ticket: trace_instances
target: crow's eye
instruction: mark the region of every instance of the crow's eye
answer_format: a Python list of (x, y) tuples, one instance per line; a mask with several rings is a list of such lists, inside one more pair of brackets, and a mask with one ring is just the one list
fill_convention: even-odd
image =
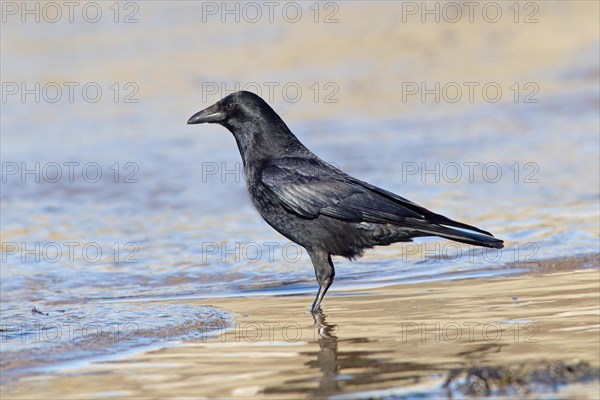
[(228, 103), (225, 107), (227, 111), (233, 111), (231, 110), (235, 109), (236, 105), (235, 103)]

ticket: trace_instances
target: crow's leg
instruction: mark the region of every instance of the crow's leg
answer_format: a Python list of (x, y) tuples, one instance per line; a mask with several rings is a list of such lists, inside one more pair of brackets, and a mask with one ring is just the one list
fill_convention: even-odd
[(310, 309), (311, 313), (317, 312), (320, 308), (320, 304), (327, 291), (333, 282), (335, 274), (335, 270), (330, 255), (322, 251), (308, 251), (315, 270), (316, 278), (319, 284), (319, 290), (315, 299)]

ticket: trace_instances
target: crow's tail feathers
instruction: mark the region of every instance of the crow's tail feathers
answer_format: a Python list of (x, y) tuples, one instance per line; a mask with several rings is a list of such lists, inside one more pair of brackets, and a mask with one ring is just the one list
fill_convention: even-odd
[(455, 229), (448, 229), (453, 232), (448, 234), (444, 233), (439, 235), (442, 237), (459, 242), (477, 246), (500, 249), (504, 247), (503, 240), (494, 237), (481, 234), (477, 233), (466, 232)]
[(500, 249), (504, 247), (503, 240), (495, 238), (490, 234), (488, 235), (456, 228), (452, 228), (441, 225), (432, 225), (420, 228), (419, 231), (425, 234), (438, 236), (455, 241), (472, 245)]

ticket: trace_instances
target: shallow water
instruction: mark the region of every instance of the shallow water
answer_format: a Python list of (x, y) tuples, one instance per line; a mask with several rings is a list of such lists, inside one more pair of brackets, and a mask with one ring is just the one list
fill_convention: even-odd
[[(3, 370), (103, 353), (115, 353), (165, 337), (185, 334), (191, 320), (206, 324), (216, 317), (228, 319), (225, 311), (161, 305), (142, 311), (136, 302), (311, 293), (315, 290), (314, 273), (306, 254), (270, 229), (252, 208), (246, 193), (238, 152), (230, 133), (218, 126), (185, 126), (188, 116), (221, 97), (202, 90), (206, 83), (222, 83), (231, 89), (238, 82), (294, 82), (305, 91), (299, 102), (286, 101), (279, 91), (271, 103), (301, 140), (319, 156), (358, 177), (399, 194), (440, 213), (490, 231), (508, 243), (503, 252), (485, 251), (435, 240), (377, 248), (355, 263), (338, 259), (335, 291), (399, 284), (506, 277), (527, 272), (534, 261), (599, 251), (598, 39), (593, 17), (597, 4), (549, 2), (541, 8), (539, 24), (406, 24), (395, 28), (392, 3), (381, 3), (387, 10), (370, 10), (383, 24), (371, 27), (362, 17), (367, 3), (341, 3), (339, 22), (328, 26), (309, 22), (229, 25), (212, 20), (202, 25), (193, 17), (199, 6), (184, 2), (173, 8), (161, 3), (141, 2), (138, 24), (128, 25), (111, 23), (22, 23), (12, 19), (2, 27), (2, 81), (19, 83), (96, 82), (105, 95), (96, 103), (86, 101), (79, 91), (72, 103), (64, 96), (58, 103), (11, 95), (2, 104), (2, 186), (1, 201)], [(137, 344), (120, 341), (118, 346), (97, 343), (92, 351), (62, 337), (34, 361), (17, 354), (40, 343), (23, 339), (40, 335), (40, 326), (55, 324), (65, 336), (71, 324), (95, 324), (110, 332), (142, 319), (155, 331)], [(401, 83), (410, 82), (497, 82), (506, 93), (498, 103), (483, 101), (400, 101)], [(310, 87), (315, 80), (324, 92), (326, 83), (335, 83), (337, 103), (314, 101)], [(522, 101), (526, 82), (537, 84), (536, 104)], [(579, 24), (579, 30), (564, 32), (564, 17)], [(522, 90), (516, 103), (510, 87), (516, 80)], [(116, 81), (120, 90), (115, 102), (111, 85)], [(265, 46), (252, 50), (254, 40), (265, 40)], [(525, 36), (535, 45), (525, 46), (519, 38)], [(332, 40), (329, 46), (322, 45), (323, 34)], [(241, 54), (248, 58), (246, 68), (238, 60)], [(493, 62), (493, 58), (507, 56), (506, 63)], [(127, 93), (138, 103), (125, 103)], [(457, 63), (455, 50), (466, 60)], [(570, 41), (556, 39), (566, 33)], [(140, 90), (133, 94), (131, 82)]]
[[(38, 376), (23, 378), (18, 385), (6, 385), (4, 394), (13, 398), (34, 398), (38, 395), (98, 398), (117, 396), (121, 398), (183, 398), (205, 396), (212, 398), (421, 398), (430, 399), (483, 397), (489, 384), (490, 393), (510, 398), (558, 398), (593, 399), (597, 397), (599, 377), (598, 308), (598, 256), (545, 262), (525, 276), (388, 286), (361, 292), (351, 291), (342, 296), (335, 292), (326, 302), (326, 311), (315, 320), (305, 311), (309, 296), (258, 297), (210, 299), (212, 306), (236, 311), (233, 325), (209, 324), (208, 328), (220, 335), (200, 335), (175, 345), (158, 345), (145, 351), (86, 363), (67, 363)], [(476, 368), (515, 371), (500, 379), (485, 378), (468, 380), (460, 376)], [(178, 305), (204, 306), (203, 299), (142, 302), (170, 307)]]

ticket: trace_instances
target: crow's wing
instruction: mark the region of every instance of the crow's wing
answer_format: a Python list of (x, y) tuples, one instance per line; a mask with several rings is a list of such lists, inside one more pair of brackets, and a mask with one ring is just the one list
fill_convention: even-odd
[[(269, 164), (262, 171), (261, 179), (265, 185), (288, 210), (302, 217), (311, 219), (315, 218), (320, 214), (351, 222), (375, 222), (382, 223), (394, 221), (401, 222), (402, 212), (393, 203), (370, 191), (358, 183), (352, 182), (345, 174), (320, 160), (300, 158), (285, 158)], [(410, 215), (419, 216), (407, 210)]]
[(390, 223), (417, 229), (428, 227), (432, 224), (452, 226), (479, 232), (491, 236), (491, 234), (472, 226), (455, 221), (434, 213), (404, 198), (349, 176), (330, 165), (318, 159), (296, 158), (291, 157), (274, 160), (264, 167), (261, 174), (261, 181), (275, 196), (278, 201), (288, 210), (304, 218), (313, 219), (320, 214), (350, 222)]

